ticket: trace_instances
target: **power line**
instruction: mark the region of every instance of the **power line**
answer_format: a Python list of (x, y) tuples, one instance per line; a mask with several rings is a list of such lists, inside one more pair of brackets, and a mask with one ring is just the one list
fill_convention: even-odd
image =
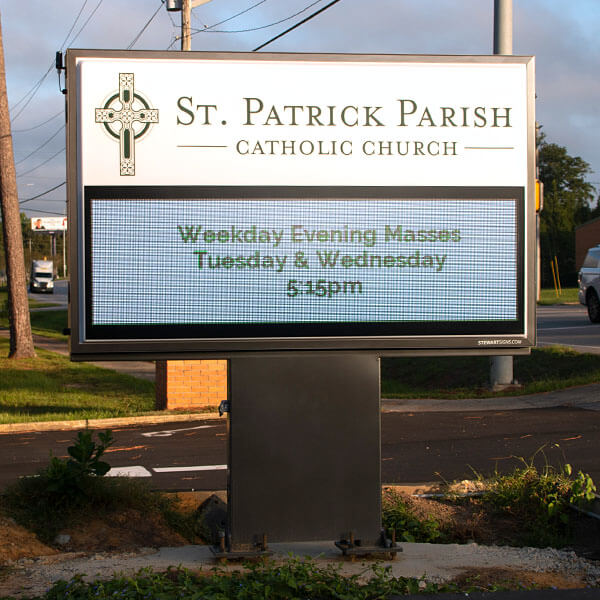
[(72, 45), (82, 32), (95, 14), (99, 8), (102, 4), (104, 0), (99, 0), (98, 4), (96, 6), (77, 33), (71, 40), (68, 45)]
[(50, 211), (42, 210), (35, 208), (37, 209), (34, 209), (36, 213), (48, 214), (53, 215), (59, 215), (63, 216), (65, 214), (64, 211), (60, 212)]
[(24, 173), (17, 174), (17, 178), (19, 178), (29, 174), (48, 163), (49, 162), (61, 153), (65, 151), (66, 147), (62, 147), (62, 148), (50, 157), (35, 167), (32, 168), (27, 171), (23, 172)]
[(66, 181), (63, 181), (63, 182), (37, 195), (31, 198), (29, 198), (19, 202), (20, 206), (21, 205), (31, 201), (38, 199), (43, 196), (61, 187), (66, 184)]
[(341, 0), (333, 0), (333, 1), (307, 17), (301, 21), (280, 34), (271, 39), (254, 49), (253, 52), (255, 52), (263, 48), (274, 41), (282, 37), (296, 28), (300, 26), (326, 10)]
[(22, 129), (13, 129), (12, 132), (13, 134), (18, 133), (23, 133), (31, 131), (43, 126), (44, 125), (50, 122), (56, 118), (60, 115), (64, 113), (64, 112), (61, 108), (61, 110), (41, 123), (37, 125), (28, 128)]
[(28, 95), (29, 97), (25, 103), (17, 113), (17, 114), (11, 117), (11, 121), (16, 120), (22, 113), (29, 104), (34, 97), (41, 86), (45, 79), (52, 70), (54, 64), (53, 62), (45, 73), (31, 89), (13, 106), (13, 111)]
[[(205, 30), (209, 30), (213, 28), (223, 24), (238, 17), (246, 13), (267, 1), (268, 0), (260, 0), (246, 9), (234, 15), (212, 25), (205, 28)], [(202, 31), (204, 30), (199, 30)]]
[(197, 30), (191, 35), (195, 35), (199, 33), (243, 33), (261, 30), (280, 24), (293, 18), (301, 14), (320, 2), (323, 0), (316, 0), (304, 8), (297, 12), (287, 17), (272, 23), (265, 25), (251, 28), (236, 30), (217, 30), (208, 28), (201, 30)]
[[(234, 19), (241, 15), (246, 13), (267, 1), (268, 0), (259, 0), (259, 1), (247, 8), (227, 18), (212, 25), (208, 26), (201, 30), (196, 30), (190, 35), (196, 35), (197, 33), (208, 32), (214, 28), (225, 23)], [(171, 47), (181, 38), (175, 33), (174, 38), (166, 49), (170, 51)], [(178, 28), (178, 27), (173, 20), (170, 13), (168, 13), (174, 28)]]
[(136, 36), (132, 42), (128, 45), (126, 49), (128, 50), (132, 49), (135, 44), (143, 34), (147, 28), (149, 26), (161, 9), (163, 5), (162, 0), (161, 1), (160, 5), (140, 31)]
[[(11, 109), (14, 110), (27, 98), (26, 102), (15, 115), (11, 117), (11, 121), (15, 121), (20, 116), (36, 95), (42, 84), (55, 65), (54, 60), (50, 65), (48, 69), (38, 81)], [(99, 0), (98, 4), (75, 36), (71, 39), (70, 44), (74, 43), (74, 42), (89, 22), (104, 0)], [(64, 46), (68, 37), (74, 28), (88, 0), (85, 0), (83, 5), (66, 37), (62, 47)]]
[(32, 156), (47, 145), (53, 139), (62, 131), (63, 131), (65, 126), (64, 124), (59, 127), (59, 129), (39, 146), (34, 150), (24, 157), (19, 160), (20, 161), (15, 162), (15, 166), (20, 164)]
[(84, 0), (84, 1), (75, 19), (62, 44), (60, 48), (60, 51), (62, 51), (68, 39), (76, 25), (83, 11), (89, 0)]

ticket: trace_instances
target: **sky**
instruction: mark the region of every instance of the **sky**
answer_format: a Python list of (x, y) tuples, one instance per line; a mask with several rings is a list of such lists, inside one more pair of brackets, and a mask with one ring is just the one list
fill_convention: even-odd
[[(68, 48), (156, 50), (179, 50), (180, 13), (167, 13), (163, 0), (0, 0), (0, 11), (19, 194), (22, 209), (30, 216), (66, 214), (65, 182), (64, 77), (59, 80), (54, 64), (56, 51)], [(513, 0), (513, 54), (536, 56), (536, 118), (549, 141), (566, 147), (570, 155), (582, 157), (593, 169), (587, 180), (600, 187), (600, 2), (593, 0)], [(267, 46), (263, 51), (343, 53), (464, 55), (490, 55), (493, 50), (493, 0), (340, 0), (324, 12)], [(328, 4), (331, 0), (213, 0), (192, 10), (192, 51), (250, 51)]]

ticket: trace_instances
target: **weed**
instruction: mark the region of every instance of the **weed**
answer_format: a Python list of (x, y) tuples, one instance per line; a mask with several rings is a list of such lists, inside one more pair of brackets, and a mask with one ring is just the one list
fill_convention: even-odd
[(517, 543), (538, 547), (564, 547), (571, 539), (573, 514), (570, 507), (593, 499), (596, 488), (590, 476), (581, 472), (573, 479), (571, 466), (567, 464), (562, 469), (556, 468), (546, 462), (540, 469), (534, 464), (538, 454), (544, 455), (542, 446), (530, 459), (518, 458), (520, 464), (511, 474), (503, 475), (496, 473), (486, 481), (486, 492), (480, 497), (480, 502), (490, 505), (497, 511), (511, 516), (520, 524), (521, 530)]
[[(68, 581), (57, 582), (44, 596), (44, 600), (76, 600), (120, 598), (128, 600), (150, 598), (161, 598), (165, 600), (180, 598), (196, 598), (206, 600), (235, 600), (261, 598), (272, 600), (335, 598), (341, 600), (385, 599), (393, 595), (403, 594), (453, 592), (460, 591), (456, 584), (438, 584), (426, 582), (423, 578), (394, 577), (389, 567), (377, 565), (367, 568), (361, 573), (349, 576), (341, 575), (339, 566), (329, 565), (321, 568), (311, 559), (290, 558), (280, 563), (270, 561), (245, 565), (243, 569), (227, 572), (217, 568), (197, 574), (181, 569), (170, 569), (164, 573), (156, 573), (149, 569), (144, 569), (132, 577), (119, 577), (109, 581), (85, 582), (80, 575)], [(463, 591), (472, 591), (477, 588), (469, 586)]]
[(385, 489), (383, 496), (383, 527), (387, 530), (395, 530), (396, 534), (396, 540), (404, 542), (426, 542), (430, 543), (435, 542), (439, 543), (444, 541), (444, 536), (437, 521), (430, 518), (422, 519), (418, 517), (413, 513), (399, 494), (393, 490)]

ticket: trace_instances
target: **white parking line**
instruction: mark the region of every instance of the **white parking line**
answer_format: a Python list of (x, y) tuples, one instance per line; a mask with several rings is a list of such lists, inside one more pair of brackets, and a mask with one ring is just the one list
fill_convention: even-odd
[(199, 426), (194, 427), (177, 429), (173, 430), (168, 430), (149, 432), (140, 434), (145, 437), (167, 437), (171, 436), (175, 433), (181, 432), (182, 431), (186, 431), (202, 429), (211, 428), (215, 427), (215, 425), (205, 425)]
[(117, 476), (134, 477), (151, 477), (152, 473), (142, 466), (137, 465), (133, 466), (119, 467), (114, 467), (109, 470), (106, 474), (106, 476), (113, 477)]
[(206, 466), (196, 466), (174, 467), (165, 467), (153, 468), (153, 471), (157, 473), (179, 472), (196, 471), (204, 471), (223, 470), (227, 470), (227, 465), (208, 465)]

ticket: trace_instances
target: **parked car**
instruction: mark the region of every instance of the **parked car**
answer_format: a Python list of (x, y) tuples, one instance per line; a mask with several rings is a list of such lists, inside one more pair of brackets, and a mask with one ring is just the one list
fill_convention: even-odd
[(600, 245), (589, 249), (578, 275), (579, 290), (578, 295), (579, 302), (587, 307), (588, 314), (589, 318), (592, 323), (600, 323)]

